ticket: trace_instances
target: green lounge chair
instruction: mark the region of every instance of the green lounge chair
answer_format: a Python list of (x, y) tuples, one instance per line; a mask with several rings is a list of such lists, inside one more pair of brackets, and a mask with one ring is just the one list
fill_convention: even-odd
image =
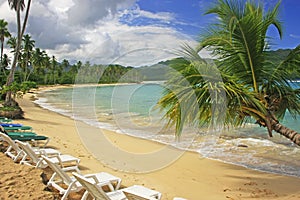
[(8, 132), (17, 131), (21, 131), (32, 130), (32, 127), (30, 126), (22, 126), (18, 127), (12, 126), (14, 127), (3, 127), (5, 131), (10, 131)]
[(4, 117), (0, 117), (0, 122), (3, 123), (7, 123), (12, 122), (12, 120), (8, 118)]
[(36, 136), (37, 134), (33, 132), (7, 132), (7, 135), (10, 136), (17, 136), (21, 137), (28, 136)]
[(36, 135), (26, 135), (22, 134), (24, 135), (9, 135), (9, 137), (13, 140), (17, 140), (25, 142), (25, 141), (33, 143), (33, 146), (40, 146), (38, 145), (40, 141), (43, 141), (44, 143), (43, 147), (45, 147), (48, 143), (50, 139), (49, 137), (38, 135), (34, 134)]

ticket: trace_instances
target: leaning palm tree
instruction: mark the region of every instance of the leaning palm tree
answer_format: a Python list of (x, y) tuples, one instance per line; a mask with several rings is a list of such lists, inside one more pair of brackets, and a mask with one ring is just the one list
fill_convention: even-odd
[[(28, 18), (29, 14), (30, 4), (31, 6), (31, 0), (27, 0), (27, 7), (24, 19), (22, 26), (21, 25), (21, 13), (25, 8), (25, 4), (24, 0), (8, 0), (9, 6), (10, 4), (11, 9), (15, 10), (17, 19), (17, 41), (14, 54), (14, 57), (10, 71), (10, 73), (7, 79), (6, 86), (10, 86), (13, 82), (14, 80), (14, 76), (19, 56), (19, 53), (21, 45), (23, 35), (25, 31)], [(10, 106), (15, 104), (16, 103), (12, 100), (12, 96), (10, 91), (8, 91), (6, 95), (5, 103), (3, 104)]]
[[(272, 130), (292, 140), (295, 144), (300, 145), (300, 134), (282, 125), (279, 121), (283, 118), (287, 111), (295, 118), (300, 112), (300, 89), (293, 87), (293, 78), (300, 77), (299, 71), (300, 61), (300, 45), (294, 49), (280, 62), (276, 62), (268, 50), (269, 46), (268, 42), (267, 31), (270, 26), (274, 25), (281, 38), (282, 34), (281, 24), (278, 18), (279, 1), (273, 9), (265, 12), (262, 5), (249, 1), (244, 4), (240, 1), (228, 0), (219, 0), (206, 14), (217, 14), (218, 22), (208, 29), (206, 33), (202, 35), (199, 47), (195, 50), (188, 46), (183, 47), (181, 54), (185, 59), (183, 63), (178, 63), (174, 68), (178, 71), (177, 76), (173, 76), (167, 83), (167, 90), (165, 95), (160, 99), (159, 104), (162, 108), (167, 110), (165, 115), (169, 120), (169, 124), (175, 124), (177, 137), (181, 134), (183, 124), (206, 125), (212, 126), (219, 125), (227, 125), (240, 126), (254, 119), (257, 124), (267, 128), (269, 134), (272, 138)], [(197, 52), (204, 48), (211, 50), (215, 58), (213, 64), (202, 59)]]

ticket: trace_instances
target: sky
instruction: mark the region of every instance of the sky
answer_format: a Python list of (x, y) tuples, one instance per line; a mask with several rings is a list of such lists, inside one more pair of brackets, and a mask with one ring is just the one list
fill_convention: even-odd
[[(35, 46), (46, 51), (49, 56), (54, 55), (58, 61), (66, 59), (72, 62), (80, 61), (98, 64), (110, 64), (114, 63), (126, 66), (139, 66), (148, 65), (178, 56), (178, 51), (182, 45), (187, 44), (192, 46), (196, 46), (199, 38), (199, 34), (211, 23), (216, 20), (216, 16), (212, 15), (204, 15), (204, 13), (209, 7), (213, 1), (211, 0), (62, 0), (33, 0), (31, 6), (30, 15), (26, 31), (35, 41)], [(282, 0), (280, 11), (280, 18), (283, 23), (283, 38), (281, 41), (272, 27), (268, 33), (272, 38), (273, 36), (271, 49), (288, 48), (294, 48), (300, 44), (300, 28), (299, 24), (300, 14), (300, 0)], [(10, 9), (7, 0), (0, 0), (0, 19), (5, 19), (9, 24), (9, 31), (15, 36), (16, 24), (15, 12)], [(277, 0), (262, 0), (266, 8), (272, 7), (276, 4)], [(206, 51), (200, 53), (204, 57), (211, 57)], [(11, 51), (6, 48), (5, 53)]]

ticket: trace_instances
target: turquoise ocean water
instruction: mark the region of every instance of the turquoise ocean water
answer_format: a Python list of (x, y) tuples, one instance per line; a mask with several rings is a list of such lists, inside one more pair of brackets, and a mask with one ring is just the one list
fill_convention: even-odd
[[(295, 145), (285, 138), (274, 132), (274, 138), (269, 138), (266, 130), (255, 125), (248, 125), (242, 128), (218, 131), (209, 133), (204, 129), (198, 129), (190, 127), (186, 128), (179, 142), (175, 141), (174, 130), (170, 129), (165, 129), (166, 121), (162, 119), (162, 114), (156, 108), (156, 103), (162, 95), (163, 87), (160, 83), (150, 83), (152, 84), (111, 85), (95, 87), (79, 87), (75, 89), (69, 88), (65, 88), (53, 90), (49, 90), (39, 94), (36, 103), (45, 108), (82, 121), (93, 126), (115, 131), (121, 134), (125, 134), (148, 139), (175, 146), (179, 148), (198, 152), (201, 156), (243, 166), (249, 168), (263, 171), (300, 177), (300, 148)], [(287, 114), (282, 123), (287, 126), (299, 132), (300, 132), (300, 126), (299, 121), (293, 119)]]

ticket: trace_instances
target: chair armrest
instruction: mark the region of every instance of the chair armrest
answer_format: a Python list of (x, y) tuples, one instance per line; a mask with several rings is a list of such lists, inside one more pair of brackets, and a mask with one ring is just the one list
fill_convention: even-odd
[(69, 166), (71, 167), (66, 167), (61, 169), (66, 172), (70, 172), (74, 171), (78, 173), (79, 175), (81, 173), (78, 167), (76, 166)]
[[(94, 180), (96, 184), (99, 184), (99, 181), (95, 175), (96, 174), (89, 174), (84, 176), (86, 177), (84, 178), (90, 178)], [(101, 181), (101, 183), (102, 183), (102, 182)]]

